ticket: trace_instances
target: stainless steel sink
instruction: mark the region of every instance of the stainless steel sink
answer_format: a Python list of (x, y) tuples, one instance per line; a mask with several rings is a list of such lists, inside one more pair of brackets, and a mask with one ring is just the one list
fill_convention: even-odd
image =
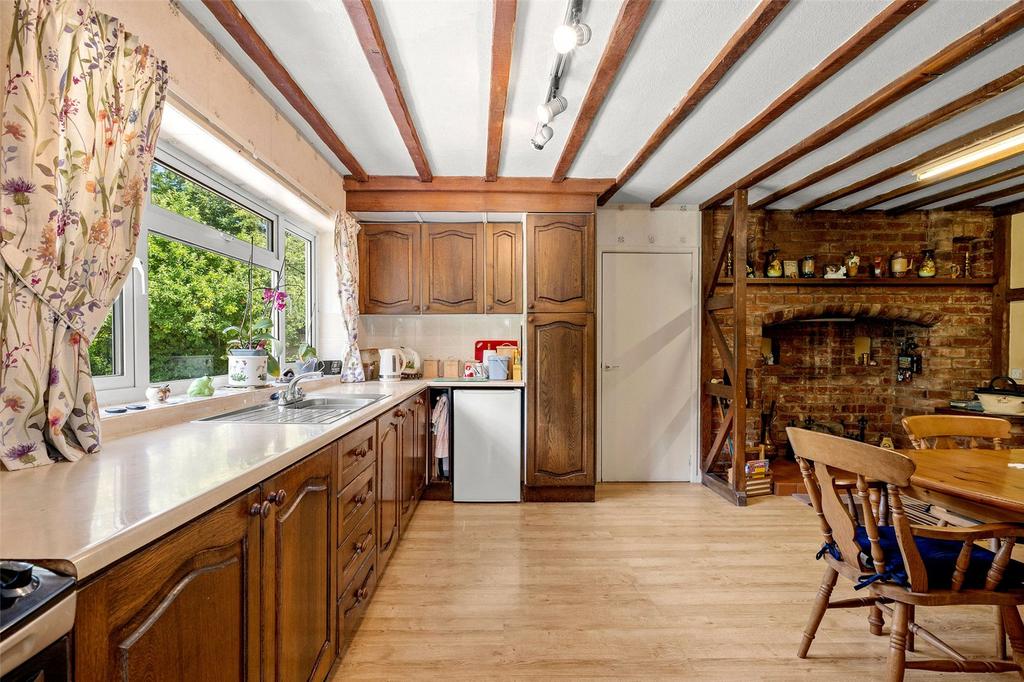
[(308, 398), (281, 408), (275, 403), (254, 406), (198, 420), (205, 422), (236, 422), (270, 424), (328, 424), (337, 421), (386, 397), (382, 394), (362, 394), (364, 395), (327, 398)]

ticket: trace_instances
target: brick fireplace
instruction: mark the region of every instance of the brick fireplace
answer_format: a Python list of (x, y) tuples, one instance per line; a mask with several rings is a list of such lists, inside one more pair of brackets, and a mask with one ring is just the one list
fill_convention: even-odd
[[(961, 265), (969, 244), (973, 279), (921, 283), (914, 275), (901, 282), (873, 282), (862, 278), (836, 283), (814, 279), (782, 282), (747, 280), (747, 446), (760, 441), (760, 412), (775, 401), (776, 415), (771, 432), (772, 440), (783, 448), (787, 424), (807, 418), (841, 427), (850, 435), (857, 435), (863, 417), (866, 440), (873, 443), (890, 434), (898, 446), (910, 446), (899, 421), (904, 415), (929, 413), (955, 399), (967, 399), (992, 376), (992, 215), (988, 212), (914, 212), (891, 218), (880, 212), (852, 214), (821, 212), (753, 211), (748, 218), (749, 246), (756, 274), (763, 273), (765, 250), (778, 247), (781, 259), (797, 260), (806, 255), (815, 255), (819, 274), (827, 264), (839, 264), (851, 249), (866, 263), (878, 255), (886, 261), (896, 249), (917, 258), (924, 247), (935, 248), (940, 277), (949, 275), (951, 264)], [(922, 358), (922, 372), (906, 382), (897, 381), (897, 353), (907, 336), (914, 338)], [(728, 213), (722, 209), (713, 215), (717, 239), (723, 232)], [(854, 346), (868, 343), (870, 364), (863, 364)]]

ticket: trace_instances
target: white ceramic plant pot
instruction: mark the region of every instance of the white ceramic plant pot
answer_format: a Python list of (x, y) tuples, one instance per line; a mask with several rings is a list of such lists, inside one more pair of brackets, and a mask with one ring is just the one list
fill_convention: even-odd
[(268, 380), (268, 357), (265, 350), (236, 349), (229, 351), (228, 364), (228, 385), (234, 387), (253, 387), (266, 385)]

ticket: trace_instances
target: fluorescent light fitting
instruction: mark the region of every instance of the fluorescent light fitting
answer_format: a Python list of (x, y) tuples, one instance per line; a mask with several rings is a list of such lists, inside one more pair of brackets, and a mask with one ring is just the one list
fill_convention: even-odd
[(1024, 127), (1019, 127), (1000, 135), (946, 156), (932, 163), (915, 170), (914, 173), (919, 181), (945, 175), (963, 173), (987, 164), (1004, 159), (1024, 151)]
[(564, 112), (567, 108), (567, 101), (563, 96), (557, 95), (537, 107), (537, 115), (540, 122), (544, 124), (548, 124), (558, 115)]
[(590, 41), (592, 34), (591, 28), (586, 24), (578, 22), (573, 24), (562, 24), (557, 27), (553, 35), (553, 41), (556, 51), (561, 54), (567, 54), (573, 51), (576, 47), (584, 45)]
[(547, 143), (553, 136), (553, 131), (551, 127), (545, 124), (539, 123), (535, 134), (531, 140), (531, 142), (535, 149), (542, 150)]

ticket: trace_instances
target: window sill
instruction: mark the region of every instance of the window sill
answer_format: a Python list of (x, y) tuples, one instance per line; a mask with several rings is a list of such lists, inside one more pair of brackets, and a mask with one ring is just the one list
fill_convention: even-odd
[[(118, 414), (110, 414), (103, 411), (108, 405), (101, 406), (101, 432), (104, 440), (111, 440), (135, 434), (184, 423), (265, 402), (273, 393), (282, 389), (284, 384), (256, 389), (242, 389), (216, 388), (213, 396), (192, 398), (182, 395), (172, 396), (172, 402), (158, 404), (146, 403), (147, 409)], [(341, 378), (335, 376), (326, 376), (321, 379), (302, 381), (302, 387), (308, 391), (315, 390), (339, 383)], [(134, 401), (126, 404), (140, 404), (146, 401)]]

